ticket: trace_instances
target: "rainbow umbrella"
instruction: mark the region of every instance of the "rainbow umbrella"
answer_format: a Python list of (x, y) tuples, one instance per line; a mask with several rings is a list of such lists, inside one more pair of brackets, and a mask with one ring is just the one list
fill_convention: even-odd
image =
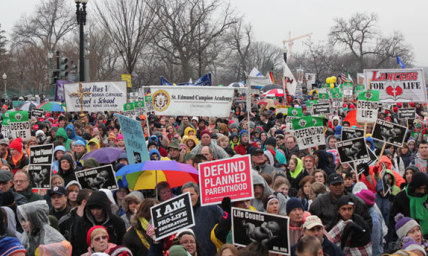
[(41, 109), (42, 109), (49, 112), (65, 112), (64, 108), (58, 103), (56, 102), (46, 102), (41, 104), (36, 108)]
[(198, 170), (191, 166), (191, 165), (179, 163), (175, 161), (167, 161), (164, 160), (160, 161), (146, 161), (142, 163), (128, 165), (121, 168), (116, 174), (116, 178), (119, 184), (132, 190), (154, 189), (159, 182), (166, 181), (168, 182), (171, 188), (182, 186), (185, 182), (192, 181), (198, 184)]

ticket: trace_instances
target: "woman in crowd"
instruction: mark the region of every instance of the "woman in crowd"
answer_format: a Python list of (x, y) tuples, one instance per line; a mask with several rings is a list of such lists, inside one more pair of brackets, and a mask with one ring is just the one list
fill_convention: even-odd
[(177, 234), (174, 240), (175, 240), (174, 244), (178, 244), (183, 246), (191, 256), (204, 256), (205, 254), (203, 249), (197, 242), (197, 240), (194, 233), (191, 229), (187, 229), (177, 233)]
[(116, 245), (112, 243), (109, 243), (109, 235), (105, 227), (98, 225), (96, 225), (89, 229), (87, 236), (88, 252), (82, 255), (83, 256), (90, 256), (96, 253), (102, 253), (106, 252), (110, 249), (115, 247)]
[(263, 200), (263, 204), (265, 212), (272, 214), (278, 214), (279, 212), (279, 201), (276, 195), (277, 192), (273, 193), (275, 194), (269, 194), (264, 196), (262, 202)]
[(64, 179), (65, 184), (67, 184), (73, 180), (76, 180), (75, 172), (77, 171), (76, 166), (73, 160), (70, 155), (64, 154), (59, 163), (59, 167), (58, 174), (59, 175)]
[(273, 188), (275, 192), (279, 192), (283, 194), (287, 200), (288, 199), (289, 199), (288, 193), (290, 188), (290, 184), (288, 180), (284, 177), (280, 175), (277, 178), (276, 176), (274, 183)]
[(298, 192), (297, 197), (301, 200), (304, 207), (303, 210), (308, 211), (309, 207), (309, 203), (311, 190), (311, 186), (315, 181), (314, 177), (312, 176), (307, 176), (303, 178), (302, 178), (300, 182), (299, 183), (299, 188)]
[(54, 160), (52, 164), (52, 168), (51, 172), (55, 174), (59, 171), (59, 164), (60, 160), (66, 151), (64, 146), (60, 145), (58, 146), (56, 146), (54, 150), (54, 156), (53, 154)]
[(288, 169), (286, 173), (287, 175), (287, 179), (290, 183), (290, 187), (289, 194), (290, 197), (294, 197), (297, 196), (298, 188), (299, 190), (299, 184), (302, 179), (309, 174), (303, 170), (303, 165), (301, 160), (300, 159), (296, 157), (292, 157), (289, 162), (288, 165)]
[(67, 197), (67, 202), (69, 206), (74, 207), (78, 206), (77, 201), (77, 196), (81, 188), (81, 186), (77, 181), (73, 180), (66, 185)]
[(138, 191), (134, 191), (125, 196), (124, 201), (124, 205), (123, 203), (125, 214), (124, 213), (121, 217), (123, 221), (124, 220), (126, 228), (128, 229), (131, 225), (131, 220), (132, 216), (136, 213), (139, 205), (144, 199), (144, 197), (142, 193)]
[(239, 255), (239, 251), (238, 250), (234, 245), (230, 244), (224, 244), (218, 251), (216, 256), (237, 256)]
[(405, 237), (409, 237), (413, 239), (416, 243), (418, 245), (422, 247), (425, 252), (425, 256), (428, 252), (428, 241), (426, 241), (423, 237), (420, 224), (413, 219), (409, 217), (405, 217), (403, 214), (399, 213), (394, 217), (396, 222), (395, 226), (395, 230), (399, 240), (399, 248), (402, 248), (405, 244), (406, 243), (402, 241)]

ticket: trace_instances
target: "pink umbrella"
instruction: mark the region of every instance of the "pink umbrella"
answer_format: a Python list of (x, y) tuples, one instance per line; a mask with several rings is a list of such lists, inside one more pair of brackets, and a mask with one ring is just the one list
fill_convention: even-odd
[(270, 90), (263, 94), (266, 97), (283, 97), (284, 95), (284, 91), (281, 89), (274, 89)]

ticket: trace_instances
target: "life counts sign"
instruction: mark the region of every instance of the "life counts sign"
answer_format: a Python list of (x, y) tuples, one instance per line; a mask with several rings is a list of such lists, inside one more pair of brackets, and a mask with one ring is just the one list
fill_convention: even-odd
[(244, 156), (208, 162), (198, 164), (200, 169), (199, 177), (200, 191), (201, 205), (208, 205), (220, 203), (224, 197), (229, 197), (233, 201), (252, 199), (254, 195), (253, 192), (253, 184), (251, 172), (251, 163), (249, 154)]
[(189, 228), (195, 225), (193, 210), (190, 197), (190, 193), (185, 193), (181, 195), (156, 205), (150, 208), (152, 218), (154, 227), (156, 227), (155, 233), (156, 235), (156, 242), (183, 229)]

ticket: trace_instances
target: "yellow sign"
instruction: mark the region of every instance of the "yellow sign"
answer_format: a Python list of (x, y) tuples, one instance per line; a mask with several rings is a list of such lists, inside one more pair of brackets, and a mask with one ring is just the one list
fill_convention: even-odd
[(277, 105), (275, 106), (276, 108), (276, 114), (283, 113), (285, 115), (287, 114), (287, 110), (288, 106), (284, 105)]
[(122, 81), (126, 81), (127, 85), (127, 87), (132, 88), (132, 79), (130, 74), (121, 74), (121, 77)]

